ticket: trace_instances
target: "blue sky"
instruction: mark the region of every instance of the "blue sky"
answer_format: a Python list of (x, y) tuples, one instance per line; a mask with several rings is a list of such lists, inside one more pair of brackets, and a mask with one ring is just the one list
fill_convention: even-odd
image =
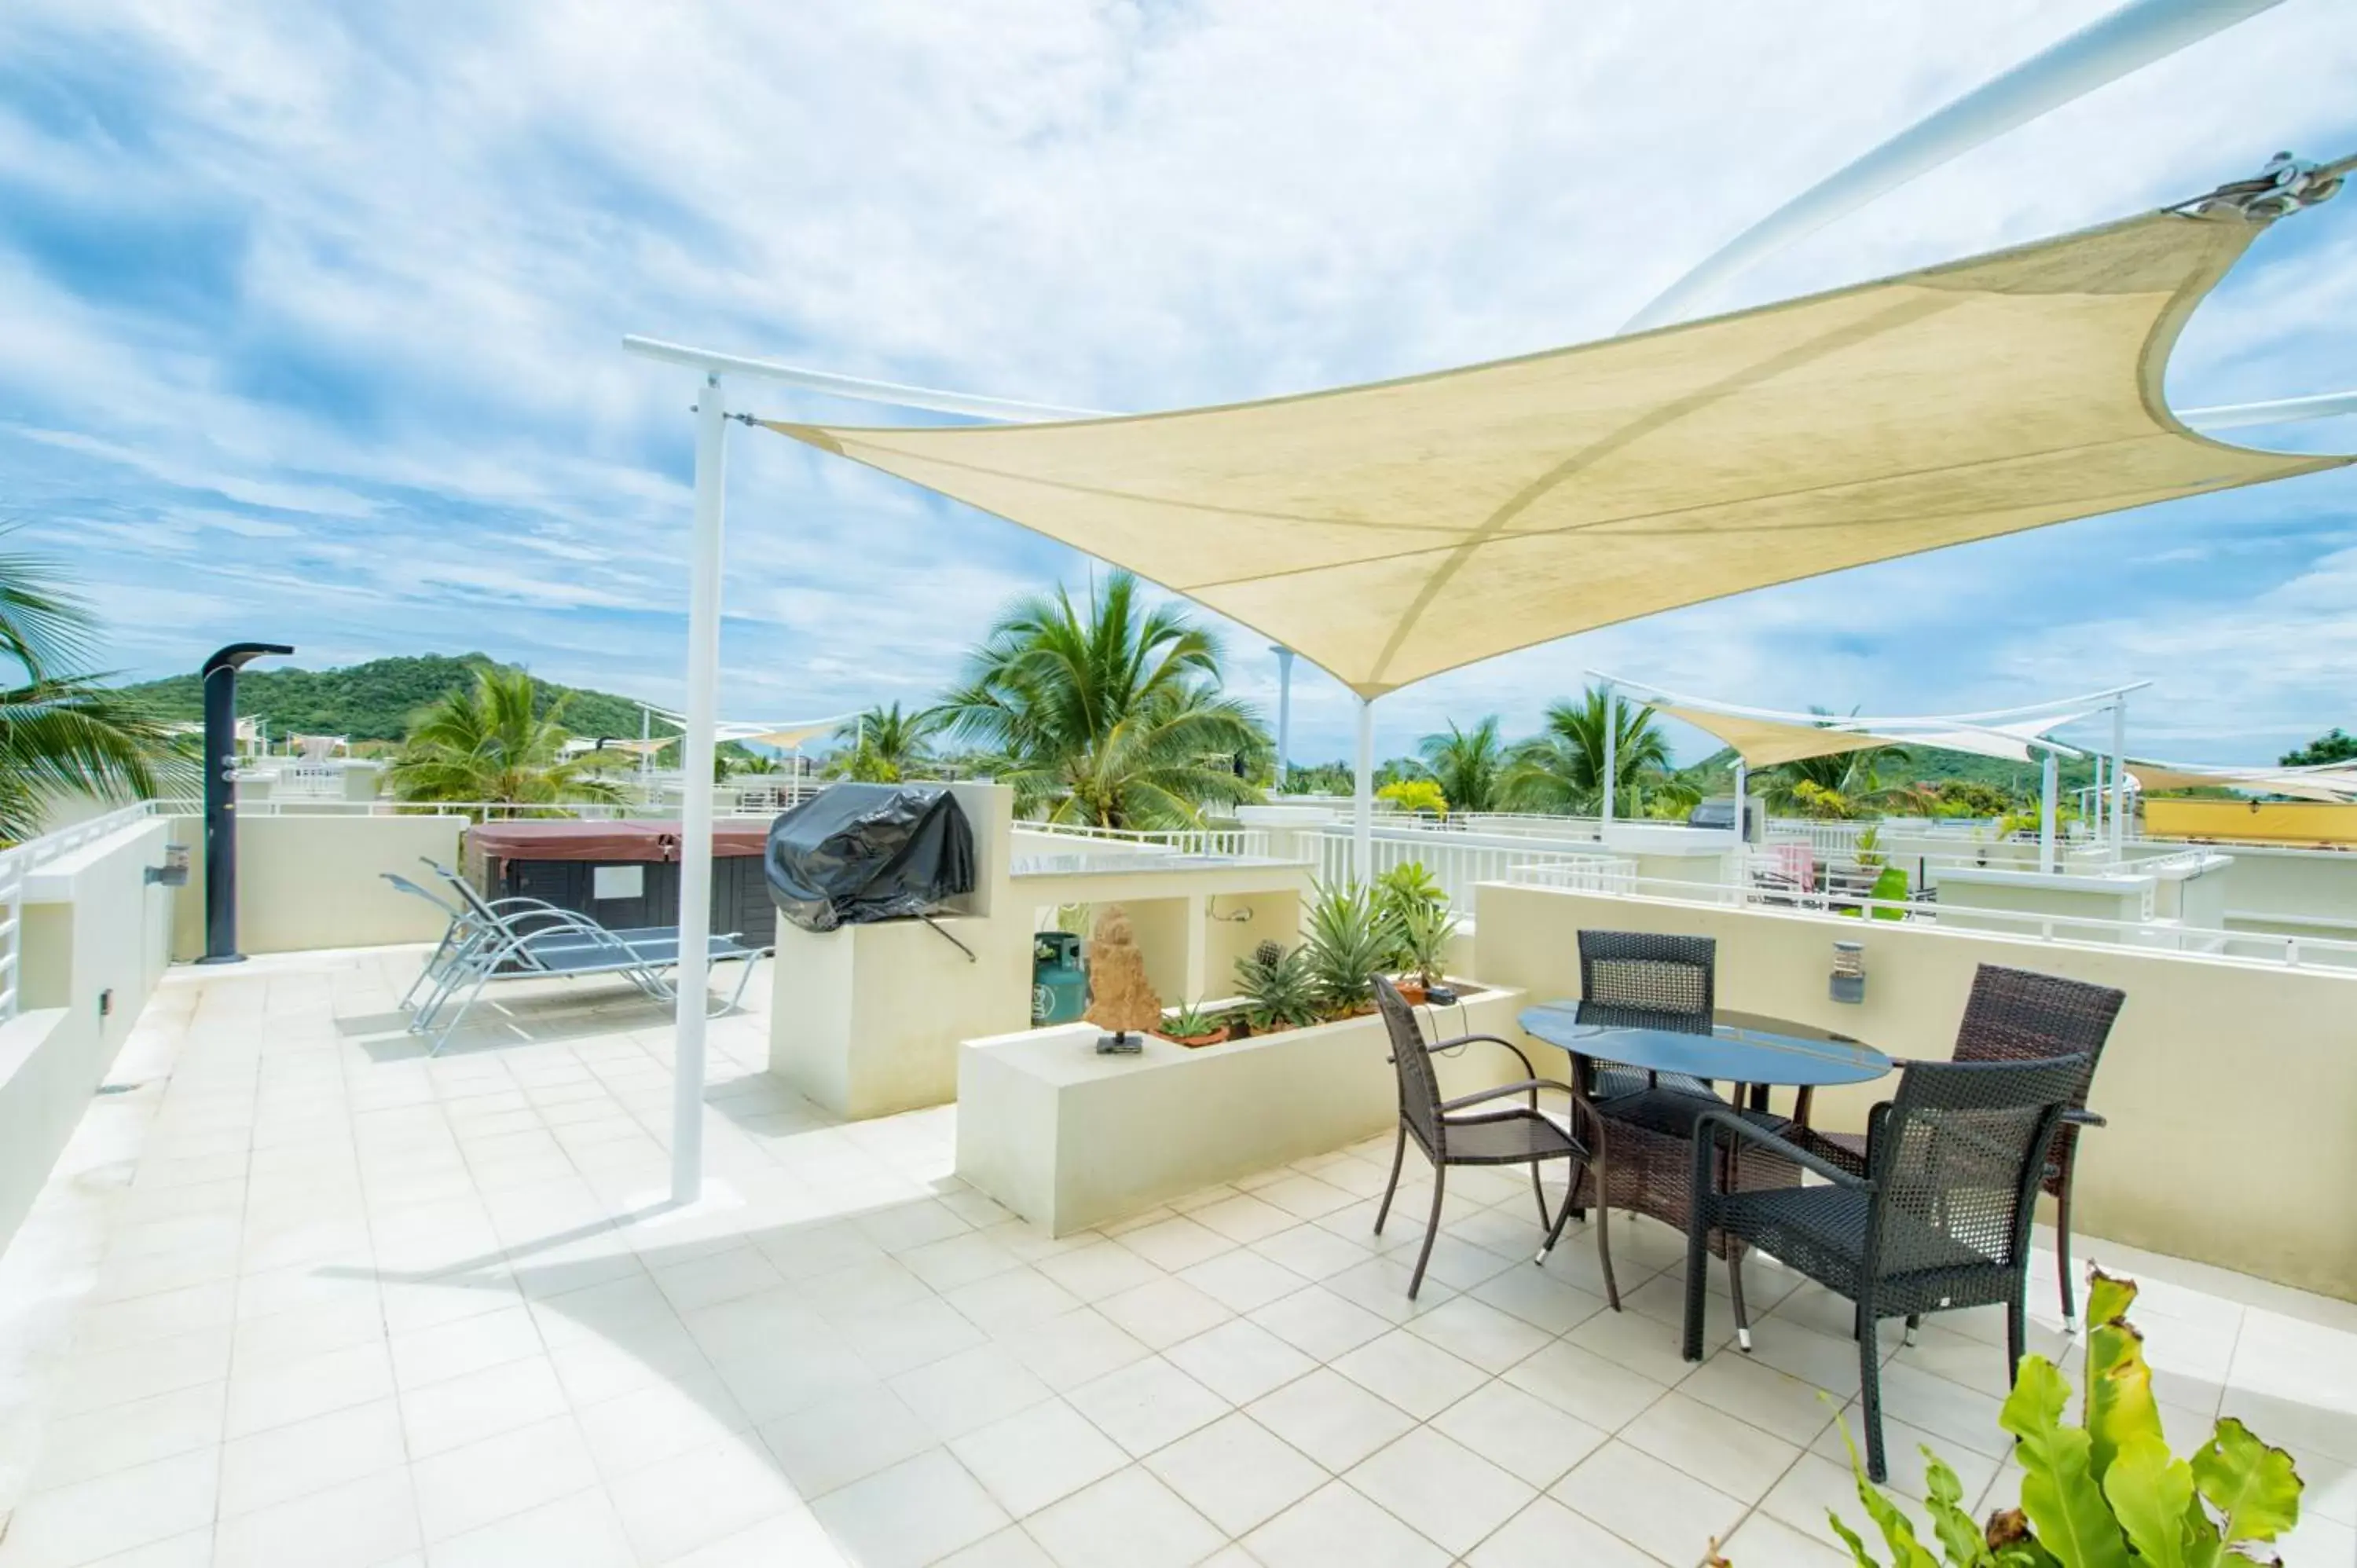
[[(1855, 3), (1070, 4), (808, 7), (488, 5), (402, 8), (15, 0), (0, 13), (0, 511), (77, 570), (110, 621), (108, 663), (142, 675), (188, 669), (224, 640), (280, 639), (314, 667), (409, 651), (482, 650), (554, 678), (673, 702), (682, 688), (691, 376), (622, 356), (630, 331), (861, 374), (1080, 406), (1145, 409), (1310, 389), (1598, 338), (1748, 221), (1927, 111), (2101, 13), (2089, 0), (1988, 0), (1964, 10)], [(1706, 605), (1496, 660), (1385, 699), (1380, 746), (1395, 754), (1443, 719), (1498, 712), (1518, 731), (1592, 665), (1744, 702), (1891, 711), (1991, 706), (2142, 679), (2137, 747), (2192, 760), (2248, 760), (2357, 716), (2357, 475), (2346, 471), (2050, 530)], [(1981, 150), (1786, 252), (1721, 298), (1729, 306), (1845, 283), (2125, 214), (2252, 172), (2280, 146), (2324, 158), (2357, 148), (2357, 9), (2332, 0), (2284, 5)], [(932, 694), (1010, 595), (1090, 570), (1063, 547), (777, 439), (732, 442), (724, 709), (783, 718)], [(2169, 377), (2179, 407), (2341, 390), (2357, 383), (2357, 192), (2276, 228), (2192, 321)], [(1297, 757), (1342, 756), (1350, 722), (1341, 690), (1306, 669), (1296, 679)], [(2247, 433), (2276, 446), (2357, 450), (2357, 419)], [(1234, 629), (1232, 684), (1274, 709), (1274, 660)], [(762, 413), (866, 421), (876, 410), (764, 390)]]

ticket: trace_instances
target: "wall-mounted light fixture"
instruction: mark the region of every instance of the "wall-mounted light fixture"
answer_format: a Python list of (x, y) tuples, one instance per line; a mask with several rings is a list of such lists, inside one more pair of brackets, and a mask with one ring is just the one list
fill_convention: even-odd
[(191, 857), (189, 845), (175, 843), (166, 846), (166, 857), (164, 865), (145, 867), (145, 884), (176, 888), (185, 886), (188, 881)]
[(1862, 943), (1856, 940), (1838, 940), (1834, 943), (1834, 966), (1830, 978), (1829, 993), (1833, 1001), (1848, 1004), (1863, 1003), (1865, 995), (1866, 980)]

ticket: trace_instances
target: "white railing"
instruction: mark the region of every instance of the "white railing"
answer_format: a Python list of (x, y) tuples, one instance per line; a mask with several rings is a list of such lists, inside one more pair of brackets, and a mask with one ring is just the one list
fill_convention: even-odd
[[(1473, 914), (1475, 887), (1481, 882), (1504, 880), (1514, 871), (1564, 868), (1567, 876), (1588, 875), (1587, 867), (1628, 866), (1633, 875), (1633, 863), (1609, 855), (1593, 843), (1539, 840), (1521, 835), (1445, 831), (1433, 826), (1383, 825), (1376, 826), (1372, 834), (1372, 872), (1377, 877), (1403, 864), (1420, 864), (1443, 891), (1454, 911), (1468, 918)], [(1329, 824), (1319, 830), (1316, 837), (1318, 880), (1328, 886), (1343, 886), (1353, 880), (1354, 836), (1349, 824)], [(1592, 875), (1609, 880), (1617, 874), (1598, 869)]]
[(1568, 842), (1594, 842), (1601, 839), (1602, 821), (1598, 817), (1513, 812), (1453, 812), (1437, 825), (1440, 829), (1491, 835), (1514, 835)]
[(1013, 824), (1015, 831), (1124, 845), (1145, 852), (1165, 852), (1179, 855), (1222, 858), (1265, 858), (1271, 851), (1269, 830), (1237, 826), (1165, 830), (1125, 830), (1079, 824), (1019, 820)]
[(1820, 857), (1855, 859), (1860, 834), (1879, 824), (1868, 822), (1770, 817), (1765, 830), (1768, 842), (1806, 843)]
[[(1975, 907), (1943, 910), (1937, 905), (1836, 894), (1796, 897), (1784, 891), (1753, 885), (1703, 884), (1631, 876), (1626, 889), (1593, 889), (1649, 903), (1712, 908), (1742, 908), (1777, 916), (1836, 922), (1853, 930), (1859, 919), (1896, 920), (1963, 933), (2050, 943), (2168, 951), (2275, 967), (2357, 968), (2357, 940), (2191, 926), (2167, 919), (2128, 920)], [(1523, 886), (1558, 887), (1545, 866), (1515, 867), (1501, 880)]]
[(116, 809), (0, 851), (0, 907), (5, 907), (5, 918), (0, 918), (0, 1023), (15, 1018), (21, 1008), (21, 941), (25, 885), (29, 875), (41, 866), (157, 813), (157, 802), (145, 801)]

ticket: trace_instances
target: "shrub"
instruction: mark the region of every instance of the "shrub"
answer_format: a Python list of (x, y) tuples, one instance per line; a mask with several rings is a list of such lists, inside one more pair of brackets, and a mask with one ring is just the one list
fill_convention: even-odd
[(1375, 791), (1377, 798), (1394, 802), (1400, 810), (1424, 815), (1443, 815), (1448, 811), (1448, 803), (1439, 785), (1428, 779), (1396, 779)]
[[(2125, 1568), (2139, 1563), (2204, 1568), (2259, 1556), (2235, 1549), (2273, 1540), (2297, 1524), (2302, 1484), (2287, 1452), (2266, 1445), (2235, 1419), (2223, 1416), (2190, 1460), (2173, 1456), (2164, 1434), (2139, 1333), (2125, 1320), (2137, 1287), (2094, 1271), (2088, 1310), (2087, 1381), (2080, 1426), (2061, 1424), (2071, 1385), (2044, 1357), (2025, 1356), (1999, 1417), (2024, 1472), (2018, 1509), (1998, 1510), (1978, 1527), (1962, 1507), (1962, 1487), (1953, 1470), (1925, 1448), (1931, 1520), (1943, 1557), (1919, 1541), (1908, 1518), (1866, 1478), (1853, 1444), (1850, 1455), (1861, 1501), (1900, 1568)], [(1879, 1568), (1858, 1535), (1830, 1513), (1832, 1528), (1862, 1568)]]
[(1427, 988), (1439, 983), (1445, 972), (1448, 949), (1458, 925), (1458, 918), (1445, 904), (1419, 901), (1407, 905), (1400, 919), (1402, 961)]
[(1439, 884), (1421, 863), (1408, 860), (1379, 875), (1375, 880), (1375, 897), (1381, 912), (1394, 924), (1402, 941), (1389, 961), (1389, 967), (1402, 970), (1416, 961), (1406, 946), (1407, 924), (1415, 910), (1429, 908), (1447, 909), (1447, 896)]
[(1400, 948), (1399, 931), (1371, 889), (1358, 885), (1342, 885), (1324, 890), (1312, 906), (1305, 946), (1309, 970), (1319, 1001), (1334, 1013), (1346, 1013), (1372, 1000), (1373, 978), (1389, 965)]
[(1236, 990), (1246, 1001), (1246, 1016), (1255, 1028), (1307, 1026), (1318, 1021), (1318, 991), (1304, 950), (1287, 950), (1274, 941), (1263, 941), (1235, 965)]

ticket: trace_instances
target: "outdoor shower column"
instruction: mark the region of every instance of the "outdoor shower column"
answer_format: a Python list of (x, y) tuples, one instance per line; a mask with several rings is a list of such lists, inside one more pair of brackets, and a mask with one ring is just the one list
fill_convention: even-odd
[(204, 717), (203, 823), (205, 872), (206, 949), (199, 963), (220, 964), (244, 961), (237, 948), (235, 777), (237, 772), (235, 696), (238, 670), (257, 657), (293, 654), (290, 645), (242, 643), (221, 648), (207, 660), (201, 669)]
[(683, 795), (673, 1136), (673, 1201), (683, 1206), (700, 1197), (712, 871), (712, 845), (721, 577), (724, 532), (725, 419), (721, 377), (706, 373), (696, 407), (694, 506), (691, 562), (685, 734), (682, 736)]

